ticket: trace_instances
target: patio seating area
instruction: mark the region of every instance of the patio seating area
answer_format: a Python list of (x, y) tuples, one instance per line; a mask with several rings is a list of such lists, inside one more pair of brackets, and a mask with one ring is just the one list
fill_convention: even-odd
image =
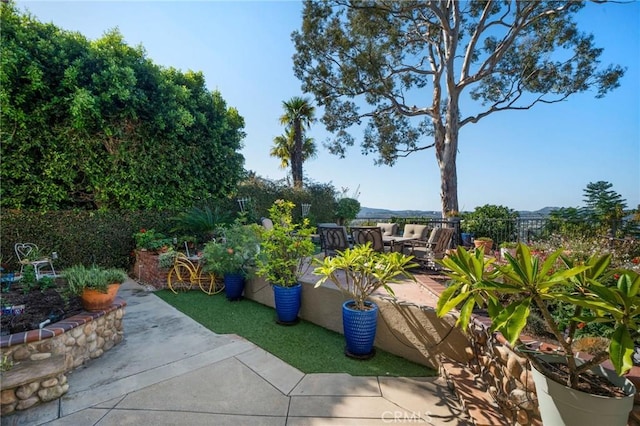
[(374, 226), (354, 226), (348, 227), (325, 223), (317, 225), (321, 249), (325, 256), (333, 255), (338, 251), (351, 247), (355, 244), (371, 243), (373, 250), (381, 252), (386, 251), (401, 252), (405, 254), (414, 256), (414, 260), (425, 269), (439, 270), (435, 260), (443, 258), (447, 250), (453, 248), (457, 229), (446, 227), (442, 224), (432, 228), (427, 225), (419, 224), (405, 224), (401, 230), (397, 223), (385, 223), (379, 222)]

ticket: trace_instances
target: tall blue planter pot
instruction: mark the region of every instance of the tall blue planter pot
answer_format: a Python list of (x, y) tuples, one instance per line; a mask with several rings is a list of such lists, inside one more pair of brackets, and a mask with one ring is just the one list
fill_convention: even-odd
[(342, 304), (343, 323), (343, 327), (346, 344), (345, 354), (350, 357), (361, 359), (367, 359), (373, 356), (375, 353), (373, 346), (376, 334), (377, 324), (378, 307), (375, 303), (367, 301), (365, 305), (371, 309), (360, 311), (352, 308), (353, 300), (348, 300)]
[(461, 233), (461, 242), (463, 246), (468, 247), (472, 246), (473, 244), (473, 234), (469, 233)]
[(242, 299), (242, 295), (244, 290), (245, 284), (245, 279), (243, 275), (239, 273), (226, 273), (223, 278), (225, 287), (225, 293), (228, 300), (232, 301), (236, 301)]
[(285, 325), (290, 325), (298, 322), (298, 315), (301, 304), (301, 292), (302, 286), (298, 283), (297, 285), (290, 287), (286, 287), (274, 285), (273, 287), (276, 313), (277, 315), (277, 323)]

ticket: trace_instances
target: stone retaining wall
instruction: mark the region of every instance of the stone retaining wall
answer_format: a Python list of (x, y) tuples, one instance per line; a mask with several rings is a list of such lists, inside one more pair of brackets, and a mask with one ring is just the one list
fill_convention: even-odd
[(519, 425), (542, 425), (541, 421), (533, 379), (528, 360), (516, 354), (508, 345), (501, 336), (489, 332), (489, 328), (480, 321), (470, 324), (470, 334), (471, 346), (467, 348), (468, 367), (481, 381), (486, 386), (485, 390), (492, 400), (496, 402), (502, 415)]
[(42, 329), (4, 336), (0, 340), (0, 355), (6, 364), (13, 365), (9, 370), (1, 373), (2, 378), (0, 399), (1, 405), (1, 415), (6, 415), (18, 410), (23, 410), (43, 402), (54, 400), (62, 396), (68, 389), (65, 374), (89, 360), (100, 357), (103, 353), (121, 342), (124, 336), (123, 324), (126, 302), (119, 297), (108, 310), (93, 312), (86, 312), (47, 326)]

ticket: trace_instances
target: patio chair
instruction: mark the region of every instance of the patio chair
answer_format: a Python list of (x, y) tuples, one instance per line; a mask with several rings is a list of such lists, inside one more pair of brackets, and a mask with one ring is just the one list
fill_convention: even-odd
[(16, 243), (14, 249), (20, 265), (20, 275), (23, 276), (24, 267), (31, 264), (34, 268), (36, 280), (38, 280), (45, 276), (57, 277), (52, 261), (52, 258), (41, 254), (36, 244), (30, 243)]
[(380, 228), (381, 228), (383, 236), (388, 237), (392, 237), (397, 235), (398, 229), (398, 225), (395, 223), (377, 223), (376, 226)]
[(350, 247), (349, 240), (345, 226), (340, 226), (336, 224), (322, 224), (317, 227), (320, 240), (320, 244), (321, 248), (324, 252), (325, 256), (334, 256), (338, 250), (342, 251)]
[(403, 238), (413, 238), (419, 240), (426, 241), (432, 229), (427, 226), (429, 225), (415, 224), (405, 224), (403, 232)]
[[(381, 228), (377, 226), (367, 226), (365, 227), (351, 227), (351, 232), (353, 240), (354, 245), (359, 244), (365, 244), (370, 241), (374, 251), (381, 252), (385, 252), (385, 244), (382, 233)], [(393, 240), (390, 240), (390, 247), (393, 248)]]
[(446, 253), (450, 246), (455, 230), (454, 228), (445, 228), (437, 227), (432, 230), (428, 241), (414, 240), (405, 243), (405, 253), (414, 256), (414, 261), (418, 263), (425, 268), (436, 270), (440, 269), (435, 262), (436, 259), (442, 259)]

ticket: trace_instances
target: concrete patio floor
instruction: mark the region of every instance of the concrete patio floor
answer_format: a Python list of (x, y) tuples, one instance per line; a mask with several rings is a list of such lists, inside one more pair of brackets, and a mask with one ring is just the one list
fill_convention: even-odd
[(102, 356), (69, 374), (69, 392), (60, 399), (2, 419), (2, 425), (172, 425), (380, 425), (394, 424), (469, 425), (470, 420), (442, 378), (353, 377), (346, 374), (305, 374), (239, 336), (215, 334), (164, 302), (133, 280), (129, 280), (121, 287), (119, 295), (127, 301), (125, 324), (125, 340)]

